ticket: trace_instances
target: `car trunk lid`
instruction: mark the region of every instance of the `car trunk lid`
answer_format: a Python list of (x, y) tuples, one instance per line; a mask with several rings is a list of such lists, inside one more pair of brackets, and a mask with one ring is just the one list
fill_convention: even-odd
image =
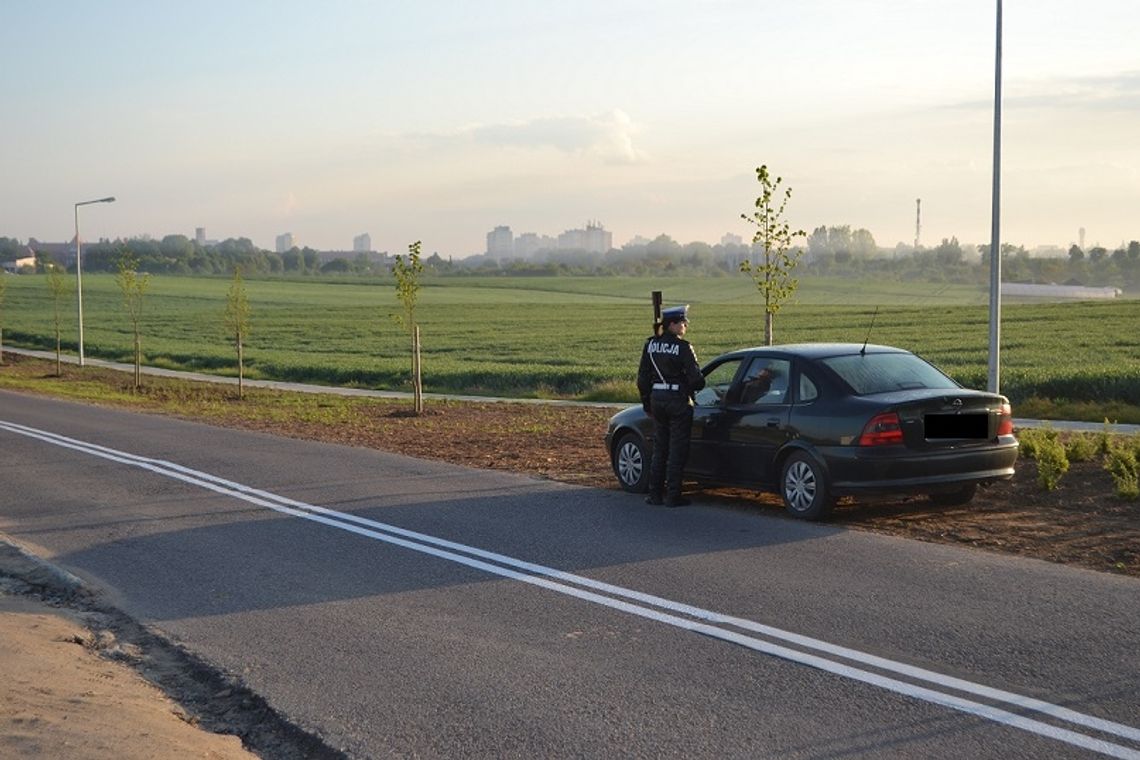
[(949, 393), (910, 402), (898, 408), (906, 444), (913, 448), (955, 448), (972, 445), (980, 445), (997, 438), (1004, 413), (1008, 415), (1008, 405), (1003, 398), (992, 394), (971, 394)]

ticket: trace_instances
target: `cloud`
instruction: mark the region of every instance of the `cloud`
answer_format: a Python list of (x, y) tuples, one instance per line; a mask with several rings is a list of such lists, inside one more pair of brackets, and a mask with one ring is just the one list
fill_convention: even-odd
[[(1140, 71), (1129, 71), (1111, 75), (1057, 78), (1046, 80), (1023, 81), (1009, 84), (1003, 93), (1003, 107), (1025, 109), (1046, 109), (1136, 113), (1140, 108)], [(951, 104), (950, 108), (968, 110), (992, 110), (993, 100), (973, 100)]]
[(639, 129), (621, 109), (606, 113), (593, 116), (574, 116), (542, 117), (529, 120), (495, 124), (474, 125), (460, 129), (456, 136), (483, 145), (528, 150), (553, 149), (569, 154), (589, 157), (609, 164), (632, 164), (645, 162), (649, 157), (634, 145), (634, 136)]
[(1140, 107), (1140, 70), (1108, 76), (1072, 78), (1053, 83), (1046, 83), (1046, 88), (1056, 90), (1052, 96), (1042, 94), (1028, 95), (1018, 102), (1027, 106), (1040, 105), (1056, 107), (1064, 107), (1069, 106), (1087, 110), (1136, 112)]

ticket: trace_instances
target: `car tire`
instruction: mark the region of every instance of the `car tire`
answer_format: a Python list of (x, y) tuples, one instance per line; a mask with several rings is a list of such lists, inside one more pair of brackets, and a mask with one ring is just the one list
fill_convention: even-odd
[(972, 483), (964, 486), (953, 491), (929, 494), (929, 498), (932, 503), (937, 506), (958, 506), (967, 504), (972, 500), (976, 493), (978, 487), (976, 483)]
[(648, 491), (648, 484), (650, 457), (650, 453), (644, 440), (635, 433), (629, 432), (622, 436), (613, 450), (612, 459), (613, 470), (623, 490), (632, 493), (644, 493)]
[(780, 491), (787, 512), (795, 518), (807, 520), (819, 520), (825, 517), (831, 512), (834, 503), (823, 467), (807, 453), (797, 452), (791, 454), (784, 463), (781, 470)]

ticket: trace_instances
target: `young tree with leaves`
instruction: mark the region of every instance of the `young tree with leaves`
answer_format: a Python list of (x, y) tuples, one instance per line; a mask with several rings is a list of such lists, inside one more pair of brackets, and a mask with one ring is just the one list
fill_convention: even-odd
[(123, 249), (118, 259), (115, 280), (122, 294), (124, 306), (131, 324), (133, 336), (134, 390), (141, 388), (141, 323), (144, 297), (149, 283), (150, 275), (137, 273), (138, 261), (129, 250)]
[(61, 338), (64, 301), (70, 293), (70, 281), (65, 278), (62, 269), (50, 262), (47, 266), (47, 281), (53, 303), (53, 313), (56, 348), (56, 377), (62, 377), (61, 360)]
[(761, 186), (761, 195), (756, 198), (752, 214), (741, 214), (742, 218), (757, 227), (752, 239), (754, 253), (757, 245), (762, 246), (763, 258), (757, 261), (745, 260), (741, 265), (741, 271), (750, 274), (764, 300), (764, 345), (774, 345), (773, 318), (784, 302), (794, 295), (799, 281), (791, 276), (802, 254), (802, 249), (793, 250), (792, 245), (796, 237), (807, 237), (803, 230), (792, 231), (784, 216), (786, 204), (792, 193), (790, 186), (781, 192), (782, 177), (777, 177), (773, 181), (765, 164), (756, 169), (757, 179)]
[(227, 296), (227, 303), (224, 315), (225, 327), (228, 335), (233, 339), (237, 354), (238, 370), (238, 394), (239, 400), (244, 398), (243, 382), (244, 378), (244, 364), (243, 349), (244, 343), (250, 332), (250, 308), (241, 272), (241, 267), (235, 267), (234, 274)]
[(392, 314), (396, 322), (411, 335), (412, 361), (413, 409), (416, 415), (423, 413), (422, 376), (420, 360), (420, 336), (419, 327), (415, 320), (415, 310), (420, 287), (419, 280), (424, 268), (421, 259), (421, 241), (417, 241), (409, 245), (409, 252), (406, 259), (400, 255), (396, 255), (393, 272), (396, 282), (397, 297), (403, 307), (403, 314)]

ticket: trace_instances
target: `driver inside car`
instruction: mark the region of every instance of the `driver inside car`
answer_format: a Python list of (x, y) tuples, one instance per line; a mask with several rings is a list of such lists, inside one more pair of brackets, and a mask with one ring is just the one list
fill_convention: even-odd
[(771, 367), (752, 365), (742, 383), (741, 403), (748, 404), (755, 404), (770, 391), (776, 373)]

